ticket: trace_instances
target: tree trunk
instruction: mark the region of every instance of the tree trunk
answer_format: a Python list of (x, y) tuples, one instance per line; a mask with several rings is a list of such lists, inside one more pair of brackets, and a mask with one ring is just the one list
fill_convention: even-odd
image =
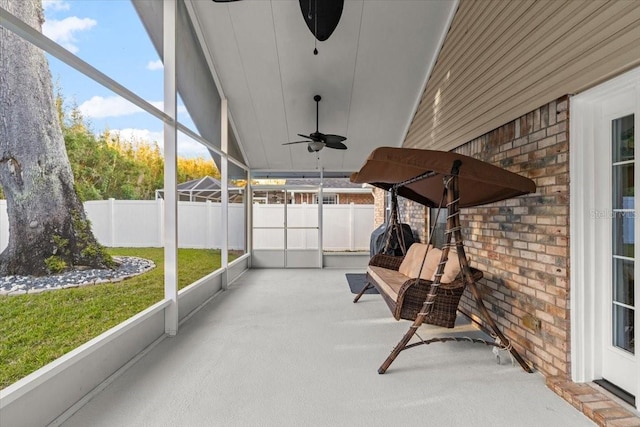
[[(0, 27), (0, 181), (6, 197), (9, 226), (9, 240), (7, 248), (0, 255), (0, 275), (43, 275), (80, 266), (107, 268), (113, 263), (93, 236), (82, 205), (74, 189), (74, 182), (54, 101), (51, 75), (43, 51), (6, 29)], [(41, 30), (43, 12), (40, 0), (0, 0), (1, 6), (34, 28)]]

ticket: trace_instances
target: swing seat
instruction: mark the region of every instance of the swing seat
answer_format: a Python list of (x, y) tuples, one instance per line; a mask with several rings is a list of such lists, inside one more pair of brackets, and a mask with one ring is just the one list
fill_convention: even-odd
[[(367, 281), (379, 291), (395, 319), (415, 320), (418, 314), (422, 310), (424, 302), (433, 284), (433, 275), (440, 257), (440, 250), (429, 246), (425, 263), (422, 265), (426, 245), (415, 243), (409, 249), (405, 256), (395, 256), (379, 254), (371, 258), (367, 271)], [(426, 323), (448, 328), (454, 328), (458, 305), (465, 288), (465, 284), (458, 264), (456, 269), (457, 257), (451, 257), (445, 268), (441, 284), (436, 289), (436, 296), (432, 309), (425, 319)], [(479, 280), (483, 275), (480, 270), (471, 268), (474, 279)]]

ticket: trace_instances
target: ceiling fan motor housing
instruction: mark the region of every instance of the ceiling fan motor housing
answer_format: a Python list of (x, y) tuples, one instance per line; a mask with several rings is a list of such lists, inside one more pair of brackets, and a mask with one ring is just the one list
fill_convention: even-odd
[(316, 140), (309, 142), (308, 147), (312, 150), (310, 151), (317, 152), (321, 150), (321, 149), (325, 147), (325, 143), (321, 141), (314, 141)]

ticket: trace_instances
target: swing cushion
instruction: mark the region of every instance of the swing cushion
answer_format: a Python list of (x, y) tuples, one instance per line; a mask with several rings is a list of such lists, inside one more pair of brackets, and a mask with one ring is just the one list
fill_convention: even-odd
[[(448, 259), (445, 265), (443, 275), (441, 278), (441, 283), (449, 283), (454, 282), (460, 273), (461, 270), (457, 252), (455, 250), (451, 249), (449, 253)], [(431, 280), (436, 280), (433, 276)]]
[[(397, 271), (410, 278), (417, 278), (419, 274), (421, 278), (431, 279), (440, 258), (440, 251), (432, 246), (420, 243), (415, 243), (410, 246)], [(425, 259), (425, 251), (427, 251), (427, 258)], [(424, 265), (422, 267), (423, 260), (425, 260)]]
[[(418, 243), (414, 243), (409, 248), (397, 271), (409, 278), (419, 278), (432, 281), (435, 281), (435, 274), (442, 254), (442, 250), (426, 244)], [(460, 272), (460, 264), (455, 250), (450, 250), (448, 259), (441, 279), (441, 283), (450, 283), (455, 281)], [(425, 251), (427, 252), (425, 259)]]
[(406, 276), (398, 271), (376, 266), (369, 266), (368, 273), (375, 283), (380, 287), (383, 292), (383, 295), (387, 295), (395, 300), (397, 300), (398, 295), (402, 286), (408, 279)]

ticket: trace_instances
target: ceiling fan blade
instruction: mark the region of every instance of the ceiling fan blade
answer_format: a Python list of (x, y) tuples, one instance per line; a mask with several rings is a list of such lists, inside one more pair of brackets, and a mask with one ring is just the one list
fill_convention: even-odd
[(338, 143), (346, 140), (347, 138), (343, 136), (337, 135), (328, 134), (324, 134), (323, 136), (324, 138), (324, 142), (328, 144), (329, 143)]
[(344, 144), (341, 142), (337, 141), (329, 142), (331, 141), (326, 141), (325, 144), (326, 147), (334, 149), (342, 150), (346, 150), (348, 147)]
[(311, 133), (310, 135), (298, 134), (298, 136), (299, 136), (310, 139), (311, 141), (318, 142), (322, 142), (321, 136), (320, 136), (315, 133)]
[(307, 140), (303, 141), (297, 141), (285, 143), (281, 144), (283, 145), (287, 145), (303, 143), (309, 143), (312, 141), (308, 141)]

